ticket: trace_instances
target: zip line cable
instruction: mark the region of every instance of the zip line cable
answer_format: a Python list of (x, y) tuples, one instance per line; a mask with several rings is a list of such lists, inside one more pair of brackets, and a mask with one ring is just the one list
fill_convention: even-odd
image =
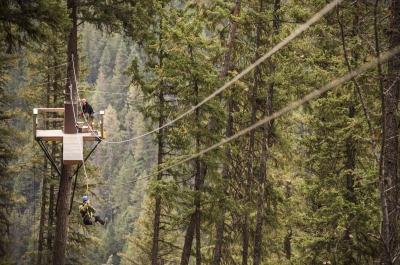
[[(202, 101), (175, 119), (158, 128), (146, 133), (130, 139), (122, 141), (111, 141), (101, 140), (109, 144), (124, 143), (149, 135), (166, 127), (172, 124), (186, 116), (219, 94), (249, 72), (275, 53), (321, 18), (338, 4), (342, 0), (334, 0), (319, 11), (313, 17), (303, 24), (291, 34), (275, 46), (268, 52), (232, 79)], [(304, 102), (301, 100), (293, 103), (279, 112), (275, 113), (276, 115), (269, 116), (255, 124), (216, 144), (171, 166), (165, 168), (154, 174), (149, 175), (142, 178), (143, 179), (150, 177), (195, 158), (213, 149), (238, 137), (270, 120), (280, 116), (289, 111), (309, 101), (324, 92), (318, 92), (323, 91), (328, 87), (327, 91), (333, 88), (330, 82), (330, 84), (303, 98)], [(74, 74), (76, 80), (76, 73), (74, 67)], [(336, 84), (333, 82), (336, 86), (340, 84)], [(353, 73), (357, 73), (355, 70)], [(362, 67), (358, 69), (363, 69)], [(337, 80), (342, 80), (342, 78)]]
[[(232, 79), (202, 101), (175, 119), (158, 128), (139, 136), (127, 140), (115, 142), (102, 140), (107, 143), (125, 143), (145, 136), (162, 129), (172, 124), (181, 119), (213, 98), (256, 67), (279, 50), (321, 18), (338, 4), (342, 0), (335, 0), (328, 4), (311, 18), (291, 34), (279, 43), (268, 52)], [(181, 164), (212, 150), (250, 131), (259, 126), (292, 110), (316, 97), (321, 94), (348, 80), (350, 78), (360, 73), (358, 73), (366, 70), (372, 67), (371, 64), (368, 64), (369, 68), (361, 67), (356, 71), (336, 80), (303, 98), (303, 99), (295, 102), (280, 111), (273, 114), (230, 137), (198, 153), (188, 157), (173, 165), (167, 167), (153, 174), (141, 178), (132, 182), (135, 182), (141, 179), (145, 179), (158, 174), (171, 168)], [(76, 73), (74, 67), (74, 74), (76, 80)]]
[[(111, 141), (101, 140), (109, 144), (124, 143), (149, 135), (166, 127), (172, 124), (186, 116), (196, 109), (203, 105), (230, 86), (235, 82), (248, 73), (268, 58), (274, 54), (292, 40), (316, 22), (337, 5), (342, 0), (334, 0), (314, 15), (313, 17), (303, 24), (291, 34), (275, 46), (268, 52), (232, 79), (202, 101), (175, 119), (158, 128), (146, 133), (130, 139), (122, 141)], [(216, 144), (171, 166), (165, 168), (153, 174), (148, 175), (131, 182), (136, 182), (142, 179), (146, 179), (157, 174), (195, 158), (211, 150), (240, 136), (270, 120), (280, 116), (308, 101), (325, 92), (318, 92), (323, 91), (327, 88), (326, 92), (335, 86), (330, 86), (332, 83), (303, 98), (304, 102), (302, 100), (295, 102), (273, 115), (269, 116), (255, 124)], [(342, 83), (336, 84), (333, 82), (336, 86)], [(357, 73), (355, 70), (353, 73)], [(358, 69), (363, 69), (362, 67)], [(74, 73), (75, 75), (75, 68)]]
[(332, 9), (339, 3), (343, 0), (334, 0), (328, 4), (313, 16), (313, 17), (303, 24), (291, 34), (275, 46), (268, 52), (232, 79), (202, 101), (187, 111), (171, 121), (165, 124), (164, 125), (144, 134), (126, 140), (120, 141), (110, 141), (102, 140), (109, 144), (125, 143), (145, 136), (149, 135), (162, 129), (172, 124), (186, 116), (195, 110), (203, 105), (237, 81), (256, 67), (268, 58), (274, 54), (288, 43), (316, 22)]
[(128, 183), (132, 183), (136, 182), (140, 180), (149, 178), (181, 164), (191, 160), (214, 149), (235, 139), (264, 124), (285, 114), (310, 101), (317, 97), (342, 84), (348, 81), (366, 71), (371, 69), (381, 63), (386, 62), (390, 58), (400, 53), (400, 45), (387, 52), (385, 55), (384, 55), (373, 60), (339, 78), (332, 81), (326, 85), (319, 89), (309, 94), (301, 99), (296, 101), (267, 117), (229, 137), (193, 155), (161, 170), (160, 170), (155, 173), (137, 179), (133, 181), (127, 182), (120, 184), (98, 184), (101, 185), (106, 185), (111, 186), (124, 185)]

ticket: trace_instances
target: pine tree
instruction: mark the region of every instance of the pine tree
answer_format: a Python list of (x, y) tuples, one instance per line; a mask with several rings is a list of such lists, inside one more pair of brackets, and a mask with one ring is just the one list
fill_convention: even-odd
[[(22, 1), (3, 1), (0, 5), (3, 12), (0, 18), (2, 22), (0, 28), (1, 42), (3, 45), (1, 51), (2, 62), (1, 69), (8, 64), (11, 57), (5, 55), (6, 53), (21, 52), (21, 46), (34, 44), (35, 41), (39, 42), (47, 38), (47, 34), (53, 30), (61, 30), (67, 26), (64, 6), (59, 1), (42, 1), (37, 3)], [(1, 246), (7, 246), (8, 233), (10, 228), (7, 213), (2, 211), (9, 211), (13, 200), (9, 181), (11, 176), (9, 172), (10, 161), (13, 157), (11, 150), (16, 147), (16, 143), (12, 143), (13, 139), (11, 136), (18, 137), (18, 133), (9, 127), (8, 120), (12, 117), (6, 110), (5, 102), (12, 102), (4, 92), (5, 78), (5, 73), (2, 69), (1, 74), (1, 83), (2, 103), (1, 108), (3, 127), (2, 125), (3, 151), (2, 176), (4, 176), (1, 187), (2, 201), (5, 203), (1, 213), (2, 219), (2, 224), (1, 229), (2, 239), (6, 241)], [(7, 68), (12, 69), (11, 64)], [(1, 252), (2, 257), (5, 252)], [(6, 262), (6, 259), (2, 259)]]
[(9, 215), (13, 206), (17, 199), (14, 195), (12, 187), (12, 170), (10, 167), (11, 160), (15, 159), (15, 153), (13, 150), (13, 142), (18, 140), (16, 131), (9, 127), (8, 123), (13, 116), (12, 112), (7, 110), (6, 102), (11, 102), (11, 98), (5, 94), (6, 74), (4, 70), (6, 65), (11, 62), (8, 56), (6, 56), (2, 51), (1, 55), (2, 59), (0, 63), (0, 93), (2, 100), (0, 103), (0, 120), (1, 124), (0, 135), (1, 135), (0, 150), (1, 161), (0, 166), (0, 173), (2, 177), (0, 188), (0, 198), (2, 206), (0, 212), (0, 233), (1, 237), (0, 242), (0, 257), (6, 265), (7, 263), (11, 264), (12, 260), (7, 252), (8, 252), (8, 248), (11, 241), (10, 234), (11, 221)]
[[(363, 108), (362, 104), (366, 103), (369, 111), (373, 111), (375, 115), (379, 115), (374, 106), (377, 95), (368, 92), (364, 94), (357, 93), (357, 88), (369, 85), (372, 80), (357, 78), (351, 83), (340, 86), (322, 96), (312, 106), (312, 115), (305, 116), (309, 134), (304, 135), (303, 145), (306, 149), (307, 164), (304, 168), (303, 177), (304, 182), (301, 190), (307, 201), (308, 206), (298, 222), (294, 222), (296, 226), (301, 224), (297, 240), (295, 236), (297, 250), (293, 253), (295, 262), (307, 262), (313, 264), (321, 262), (328, 262), (341, 264), (372, 263), (377, 257), (377, 243), (367, 235), (377, 233), (379, 222), (375, 201), (376, 191), (371, 183), (377, 171), (377, 164), (370, 144), (359, 139), (371, 137)], [(359, 23), (357, 15), (364, 16), (357, 6), (347, 6), (337, 10), (336, 14), (342, 27), (333, 26), (335, 20), (332, 13), (326, 17), (325, 33), (329, 29), (334, 39), (340, 38), (342, 47), (335, 47), (335, 43), (327, 38), (315, 43), (319, 63), (314, 62), (314, 68), (319, 67), (321, 76), (325, 73), (332, 75), (340, 75), (348, 69), (353, 69), (362, 64), (363, 58), (370, 56), (369, 47), (357, 43), (363, 28), (371, 27), (371, 20), (366, 23)], [(320, 47), (326, 47), (325, 51), (318, 52)], [(316, 28), (313, 33), (322, 32)], [(345, 25), (353, 25), (349, 29)], [(372, 130), (376, 130), (376, 122)], [(313, 236), (309, 231), (315, 232)], [(365, 164), (370, 165), (366, 169)]]
[[(67, 77), (65, 101), (65, 108), (76, 108), (76, 95), (77, 90), (76, 83), (79, 79), (79, 63), (77, 30), (78, 24), (78, 11), (82, 16), (83, 21), (95, 24), (97, 28), (108, 30), (122, 30), (121, 24), (125, 27), (129, 27), (129, 17), (127, 15), (131, 11), (129, 2), (120, 3), (98, 1), (96, 2), (79, 2), (72, 0), (67, 1), (67, 7), (70, 12), (69, 17), (72, 23), (69, 33), (67, 48), (67, 60), (68, 62)], [(52, 262), (62, 264), (66, 263), (64, 259), (66, 251), (67, 233), (68, 225), (67, 204), (70, 199), (71, 181), (72, 170), (71, 166), (67, 165), (63, 167), (59, 193), (60, 203), (57, 209), (57, 222), (56, 226), (55, 239)], [(73, 133), (74, 128), (66, 125), (74, 124), (72, 115), (66, 115), (64, 121), (64, 133)]]

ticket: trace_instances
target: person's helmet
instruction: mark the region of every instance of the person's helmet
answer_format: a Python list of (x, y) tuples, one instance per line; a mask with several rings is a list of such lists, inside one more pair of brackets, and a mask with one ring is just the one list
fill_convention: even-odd
[(83, 202), (88, 201), (88, 197), (87, 196), (83, 196), (82, 200)]
[(86, 99), (82, 99), (82, 102), (86, 102)]

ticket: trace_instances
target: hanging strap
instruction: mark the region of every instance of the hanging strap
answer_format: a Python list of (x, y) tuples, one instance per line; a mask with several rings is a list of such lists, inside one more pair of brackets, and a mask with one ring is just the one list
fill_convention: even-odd
[(88, 207), (87, 216), (88, 214), (89, 218), (92, 218), (93, 216), (93, 214), (89, 209)]

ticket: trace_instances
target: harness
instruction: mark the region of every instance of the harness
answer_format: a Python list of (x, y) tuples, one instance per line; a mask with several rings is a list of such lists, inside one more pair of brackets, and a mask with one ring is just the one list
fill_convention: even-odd
[(93, 214), (89, 209), (88, 207), (88, 211), (87, 209), (86, 213), (89, 217), (90, 218), (94, 217), (93, 216)]
[(81, 206), (86, 207), (86, 211), (84, 213), (82, 217), (83, 217), (84, 219), (87, 214), (89, 218), (92, 218), (93, 217), (93, 213), (90, 209), (90, 206), (88, 205), (83, 205)]

